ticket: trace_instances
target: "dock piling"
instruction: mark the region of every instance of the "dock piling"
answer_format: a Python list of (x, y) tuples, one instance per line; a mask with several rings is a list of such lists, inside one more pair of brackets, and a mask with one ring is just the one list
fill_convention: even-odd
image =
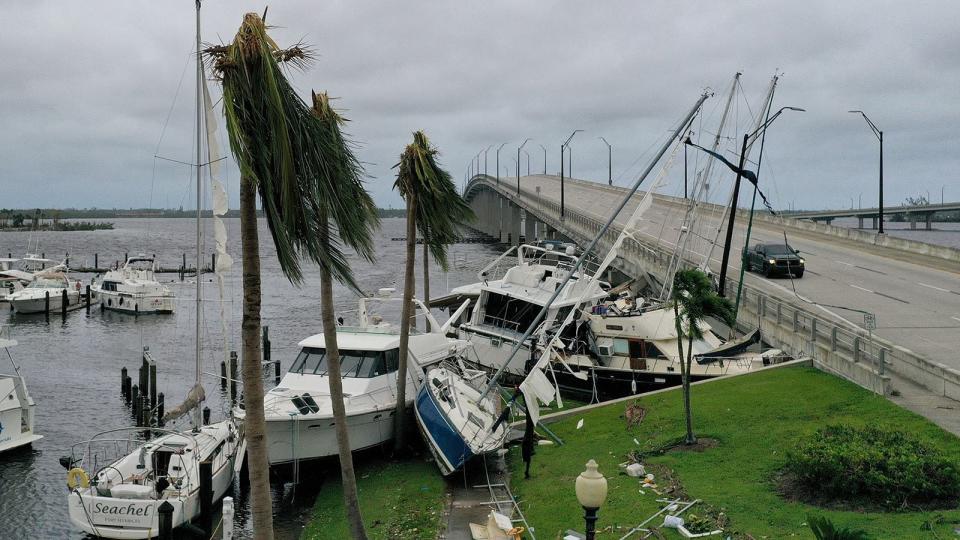
[(202, 411), (203, 421), (203, 425), (209, 425), (211, 412), (210, 408), (205, 406)]
[(88, 283), (85, 287), (85, 294), (84, 292), (86, 307), (86, 312), (88, 315), (90, 311), (91, 297), (91, 288), (89, 284)]
[(230, 396), (231, 404), (235, 403), (237, 396), (237, 382), (238, 360), (238, 356), (236, 351), (230, 351), (230, 362), (228, 376), (229, 374), (230, 392)]
[(159, 540), (172, 540), (174, 506), (168, 501), (163, 501), (159, 506), (157, 510), (159, 525)]
[(50, 301), (50, 295), (49, 290), (46, 290), (44, 296), (44, 312), (47, 317), (49, 317)]
[(222, 520), (223, 540), (233, 540), (234, 536), (234, 525), (233, 521), (234, 517), (234, 502), (233, 498), (228, 496), (223, 499), (222, 510)]
[(220, 364), (221, 381), (221, 389), (226, 391), (227, 385), (227, 372), (226, 361), (222, 360)]
[(61, 295), (61, 316), (64, 321), (67, 313), (68, 301), (68, 294), (66, 289), (63, 289)]
[(157, 426), (163, 427), (164, 423), (163, 417), (165, 410), (165, 400), (164, 393), (160, 392), (157, 397)]
[(208, 460), (201, 462), (199, 466), (200, 486), (200, 505), (202, 526), (208, 536), (211, 533), (213, 497), (212, 472), (212, 462)]
[(140, 415), (139, 412), (140, 405), (139, 386), (134, 384), (132, 387), (131, 393), (132, 411), (133, 415), (137, 421), (137, 425), (139, 426)]
[(121, 368), (121, 392), (122, 396), (126, 398), (127, 396), (126, 380), (128, 371), (126, 367)]
[(150, 384), (149, 382), (150, 393), (151, 409), (155, 409), (157, 405), (157, 367), (155, 363), (150, 363), (149, 368), (149, 372)]

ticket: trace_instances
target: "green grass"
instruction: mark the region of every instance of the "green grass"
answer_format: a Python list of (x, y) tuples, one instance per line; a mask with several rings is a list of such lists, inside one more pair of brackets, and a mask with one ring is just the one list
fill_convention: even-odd
[[(403, 461), (392, 462), (383, 460), (357, 464), (356, 469), (361, 510), (368, 535), (372, 539), (435, 539), (440, 528), (445, 501), (445, 484), (435, 464), (419, 457)], [(343, 502), (340, 478), (335, 474), (323, 487), (318, 494), (314, 505), (312, 518), (300, 536), (305, 540), (338, 539), (350, 538)]]
[[(806, 525), (806, 514), (825, 515), (839, 526), (866, 529), (874, 539), (954, 538), (952, 521), (960, 520), (960, 511), (906, 511), (890, 513), (827, 510), (785, 500), (776, 493), (772, 476), (784, 465), (785, 451), (826, 423), (894, 426), (938, 446), (953, 462), (960, 462), (960, 440), (928, 421), (846, 381), (810, 368), (794, 366), (692, 387), (695, 434), (717, 439), (720, 445), (702, 452), (673, 452), (646, 459), (646, 463), (670, 468), (691, 497), (701, 499), (730, 518), (728, 530), (736, 538), (814, 538)], [(620, 538), (627, 530), (659, 509), (658, 496), (650, 490), (641, 495), (638, 480), (620, 473), (618, 467), (630, 450), (653, 450), (685, 434), (680, 390), (644, 397), (639, 401), (648, 413), (640, 427), (627, 431), (622, 417), (625, 404), (610, 405), (550, 425), (551, 429), (566, 442), (565, 446), (539, 446), (533, 460), (532, 479), (524, 481), (518, 447), (511, 450), (512, 487), (539, 539), (559, 538), (561, 530), (583, 528), (582, 511), (575, 498), (574, 481), (588, 459), (596, 459), (609, 481), (609, 494), (597, 527), (614, 527), (598, 533), (598, 539)], [(680, 538), (674, 531), (666, 531), (666, 538)], [(925, 522), (933, 522), (932, 531), (922, 529)], [(583, 429), (576, 430), (577, 420), (584, 419)], [(698, 504), (691, 512), (703, 514)]]

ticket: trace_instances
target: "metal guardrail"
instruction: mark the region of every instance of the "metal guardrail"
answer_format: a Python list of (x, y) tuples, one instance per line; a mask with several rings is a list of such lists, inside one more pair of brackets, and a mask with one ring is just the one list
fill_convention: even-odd
[[(854, 327), (852, 323), (830, 320), (815, 314), (797, 305), (798, 301), (769, 294), (749, 284), (744, 283), (738, 324), (753, 326), (758, 323), (776, 327), (794, 338), (789, 340), (783, 339), (773, 345), (794, 356), (808, 355), (817, 360), (828, 354), (838, 356), (861, 368), (870, 370), (881, 379), (885, 378), (888, 370), (946, 397), (960, 401), (960, 371), (933, 362), (886, 340)], [(584, 210), (565, 207), (565, 219), (560, 221), (560, 205), (551, 200), (544, 200), (528, 190), (522, 188), (519, 197), (513, 187), (504, 185), (499, 190), (492, 178), (480, 176), (471, 180), (467, 187), (466, 194), (483, 184), (530, 212), (536, 213), (541, 220), (557, 230), (580, 242), (589, 239), (603, 227), (603, 217)], [(639, 264), (645, 271), (662, 279), (673, 253), (655, 243), (628, 238), (621, 248), (621, 258)], [(616, 223), (601, 240), (598, 247), (608, 250), (621, 232)], [(620, 193), (624, 189), (594, 184), (597, 189)], [(737, 286), (737, 282), (731, 279), (728, 283), (728, 291)], [(691, 268), (694, 264), (686, 259), (684, 265)]]

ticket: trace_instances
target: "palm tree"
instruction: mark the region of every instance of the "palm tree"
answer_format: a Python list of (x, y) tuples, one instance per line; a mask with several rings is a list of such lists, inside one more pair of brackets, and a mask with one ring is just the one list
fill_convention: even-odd
[(397, 179), (394, 185), (406, 202), (406, 259), (401, 317), (399, 352), (400, 361), (397, 382), (397, 407), (395, 417), (395, 452), (401, 451), (404, 445), (403, 436), (405, 408), (409, 333), (413, 315), (413, 298), (415, 290), (414, 271), (416, 252), (416, 236), (419, 229), (424, 241), (424, 265), (425, 289), (429, 281), (427, 250), (441, 266), (446, 268), (447, 245), (455, 240), (458, 226), (471, 217), (472, 213), (466, 203), (459, 195), (450, 174), (441, 168), (437, 161), (437, 151), (422, 131), (417, 131), (411, 144), (407, 145), (397, 165), (398, 171)]
[[(694, 269), (676, 271), (671, 298), (674, 312), (681, 371), (686, 427), (686, 444), (696, 444), (696, 439), (693, 432), (690, 399), (690, 373), (693, 355), (692, 344), (694, 339), (702, 339), (703, 335), (699, 324), (708, 316), (717, 318), (732, 326), (735, 322), (735, 312), (732, 302), (716, 293), (708, 276), (702, 271)], [(687, 336), (687, 353), (684, 359), (683, 335)]]
[(241, 171), (240, 202), (243, 287), (242, 332), (243, 354), (242, 377), (246, 415), (244, 423), (252, 504), (251, 509), (255, 538), (273, 539), (272, 513), (263, 404), (263, 389), (260, 360), (260, 320), (261, 290), (259, 240), (256, 215), (256, 200), (258, 193), (283, 273), (292, 283), (299, 285), (304, 281), (299, 261), (304, 257), (314, 261), (336, 278), (356, 288), (345, 257), (338, 245), (322, 234), (330, 219), (334, 222), (344, 243), (354, 247), (362, 257), (372, 258), (372, 244), (366, 224), (370, 214), (347, 204), (355, 200), (341, 200), (344, 180), (359, 181), (357, 177), (344, 176), (344, 161), (331, 163), (330, 156), (342, 156), (344, 142), (335, 136), (330, 126), (319, 120), (289, 84), (280, 65), (285, 62), (298, 67), (306, 66), (310, 56), (301, 45), (283, 50), (267, 35), (264, 21), (255, 13), (247, 13), (232, 43), (206, 49), (223, 86), (223, 105), (231, 149)]
[(838, 527), (828, 518), (821, 516), (808, 515), (807, 518), (808, 525), (817, 540), (869, 540), (870, 536), (865, 531), (858, 529), (851, 529), (844, 527)]
[[(343, 393), (332, 289), (333, 271), (321, 263), (321, 311), (328, 369), (330, 391), (338, 444), (345, 507), (353, 539), (367, 539), (359, 504), (357, 486), (348, 434)], [(313, 94), (313, 113), (328, 131), (331, 139), (337, 142), (329, 147), (335, 151), (327, 161), (334, 180), (341, 186), (337, 199), (341, 204), (345, 202), (366, 218), (361, 234), (357, 236), (364, 241), (358, 246), (340, 234), (340, 240), (372, 259), (371, 234), (379, 222), (376, 206), (362, 184), (363, 169), (351, 150), (351, 146), (341, 132), (341, 126), (347, 121), (330, 107), (327, 93)], [(324, 209), (321, 215), (319, 240), (323, 251), (329, 252), (332, 248), (330, 225), (327, 219), (328, 212)], [(339, 282), (347, 283), (346, 276), (336, 275)], [(338, 232), (343, 230), (338, 223)]]

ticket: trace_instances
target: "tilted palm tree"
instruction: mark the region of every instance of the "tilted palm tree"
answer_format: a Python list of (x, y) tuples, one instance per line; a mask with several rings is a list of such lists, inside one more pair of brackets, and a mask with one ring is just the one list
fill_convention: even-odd
[[(321, 264), (321, 311), (328, 369), (330, 393), (335, 422), (342, 479), (344, 502), (353, 539), (367, 539), (361, 514), (357, 492), (357, 486), (348, 434), (341, 375), (332, 289), (332, 280), (335, 276), (342, 284), (348, 282), (347, 276), (335, 275), (331, 269)], [(360, 214), (366, 216), (361, 245), (354, 245), (340, 235), (342, 241), (355, 249), (372, 257), (370, 248), (371, 234), (379, 222), (376, 206), (362, 184), (363, 169), (351, 150), (351, 146), (342, 133), (341, 126), (347, 121), (331, 108), (327, 93), (313, 94), (313, 113), (327, 130), (332, 140), (339, 142), (331, 146), (331, 150), (337, 150), (327, 161), (333, 180), (341, 186), (338, 195), (339, 202), (346, 202)], [(328, 252), (333, 245), (329, 223), (322, 214), (319, 239), (323, 250)]]
[(339, 165), (331, 165), (329, 157), (343, 152), (342, 143), (296, 93), (285, 77), (281, 63), (304, 67), (310, 57), (301, 46), (281, 50), (267, 34), (265, 23), (257, 13), (247, 13), (232, 43), (206, 49), (223, 86), (223, 106), (231, 148), (241, 171), (240, 191), (243, 297), (241, 332), (243, 348), (242, 367), (248, 464), (255, 538), (273, 539), (272, 513), (263, 404), (260, 339), (261, 288), (259, 242), (256, 214), (256, 201), (258, 193), (283, 273), (293, 283), (299, 285), (303, 279), (299, 260), (309, 258), (340, 280), (356, 288), (345, 257), (338, 244), (324, 239), (323, 232), (330, 220), (337, 224), (340, 238), (364, 257), (371, 258), (373, 250), (367, 226), (368, 213), (346, 205), (355, 201), (341, 198), (343, 177), (337, 173)]
[[(692, 344), (694, 339), (701, 339), (703, 335), (700, 325), (706, 317), (711, 316), (721, 320), (732, 326), (735, 322), (735, 313), (733, 305), (728, 299), (719, 296), (714, 289), (709, 277), (702, 271), (694, 269), (676, 271), (671, 298), (674, 312), (681, 371), (684, 406), (687, 433), (685, 440), (686, 444), (696, 444), (696, 438), (693, 432), (690, 399), (690, 373), (693, 355)], [(683, 336), (687, 337), (686, 357), (684, 358)]]
[[(415, 290), (414, 271), (416, 252), (416, 237), (418, 229), (424, 239), (424, 249), (429, 251), (440, 265), (446, 266), (447, 245), (455, 240), (458, 226), (471, 217), (472, 213), (457, 191), (451, 175), (441, 168), (437, 160), (438, 151), (431, 146), (424, 132), (418, 131), (413, 134), (415, 140), (405, 148), (397, 166), (398, 174), (394, 185), (406, 202), (406, 258), (400, 332), (399, 355), (401, 359), (398, 374), (397, 407), (395, 417), (395, 452), (402, 451), (404, 443), (403, 438), (409, 335), (413, 314), (413, 298)], [(425, 250), (424, 265), (425, 277), (428, 281), (428, 258)]]

